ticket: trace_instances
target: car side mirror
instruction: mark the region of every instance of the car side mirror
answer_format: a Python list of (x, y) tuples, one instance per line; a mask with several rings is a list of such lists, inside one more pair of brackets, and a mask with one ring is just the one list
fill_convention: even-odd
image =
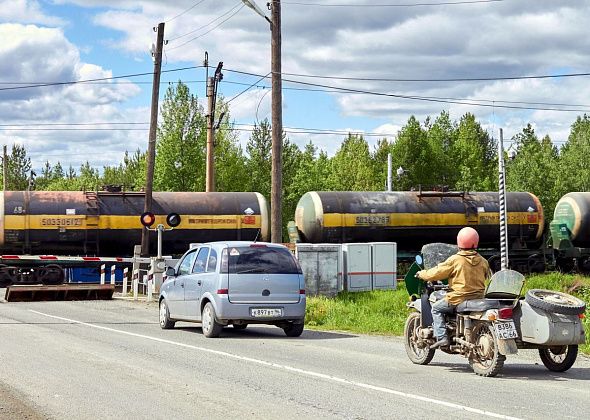
[(176, 272), (174, 268), (172, 267), (168, 267), (165, 272), (166, 276), (171, 277), (176, 276)]

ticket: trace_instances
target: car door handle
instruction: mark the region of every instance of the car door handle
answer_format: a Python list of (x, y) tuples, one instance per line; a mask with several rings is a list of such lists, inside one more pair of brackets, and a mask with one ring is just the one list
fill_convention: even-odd
[(199, 279), (197, 283), (199, 286), (202, 285), (202, 281), (200, 280)]
[(183, 289), (184, 287), (184, 283), (181, 283), (180, 285)]

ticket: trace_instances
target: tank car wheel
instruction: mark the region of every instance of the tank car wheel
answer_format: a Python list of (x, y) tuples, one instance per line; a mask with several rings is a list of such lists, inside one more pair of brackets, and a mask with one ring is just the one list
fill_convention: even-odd
[(584, 313), (586, 306), (585, 302), (571, 295), (561, 292), (549, 290), (535, 289), (530, 289), (525, 296), (525, 300), (530, 306), (550, 312), (567, 315), (578, 315)]
[(9, 286), (13, 283), (13, 276), (12, 276), (7, 268), (9, 268), (4, 264), (0, 264), (0, 288), (3, 288)]
[(575, 265), (575, 260), (571, 258), (557, 258), (556, 263), (557, 268), (560, 272), (565, 273), (570, 273), (574, 271), (576, 264)]
[(414, 364), (425, 365), (431, 361), (435, 353), (435, 349), (430, 349), (426, 342), (419, 340), (418, 331), (420, 327), (420, 314), (417, 312), (411, 312), (406, 321), (404, 329), (404, 340), (406, 352), (409, 358)]
[(578, 345), (568, 345), (570, 346), (553, 347), (545, 349), (539, 349), (539, 354), (542, 361), (546, 368), (554, 372), (562, 372), (566, 371), (572, 367), (577, 357), (578, 349)]
[(62, 267), (58, 265), (54, 264), (49, 264), (49, 265), (41, 267), (37, 270), (37, 278), (38, 282), (48, 285), (57, 285), (63, 283), (65, 279), (65, 273)]
[(476, 347), (473, 354), (469, 357), (469, 363), (475, 373), (480, 376), (489, 377), (496, 376), (502, 368), (505, 360), (505, 356), (499, 353), (496, 334), (492, 326), (488, 323), (478, 322), (473, 329), (473, 342)]

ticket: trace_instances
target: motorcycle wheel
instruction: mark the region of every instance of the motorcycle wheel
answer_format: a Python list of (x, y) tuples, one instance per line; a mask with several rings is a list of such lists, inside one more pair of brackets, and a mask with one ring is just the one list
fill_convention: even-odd
[(473, 328), (472, 341), (476, 346), (472, 355), (469, 359), (470, 366), (477, 375), (485, 377), (492, 377), (497, 375), (502, 368), (505, 360), (505, 356), (499, 353), (496, 334), (492, 326), (487, 323), (478, 323)]
[(435, 350), (428, 347), (418, 347), (418, 330), (420, 327), (420, 313), (416, 312), (412, 312), (407, 318), (404, 329), (404, 339), (406, 352), (409, 358), (414, 364), (425, 365), (431, 362), (434, 355)]
[(539, 349), (539, 354), (542, 361), (546, 368), (554, 372), (562, 372), (566, 371), (572, 367), (577, 357), (578, 349), (578, 345), (571, 345), (567, 346), (563, 346), (544, 349)]
[(585, 312), (586, 305), (584, 301), (568, 294), (556, 291), (539, 289), (530, 289), (525, 296), (525, 300), (530, 306), (550, 312), (567, 315), (578, 315)]

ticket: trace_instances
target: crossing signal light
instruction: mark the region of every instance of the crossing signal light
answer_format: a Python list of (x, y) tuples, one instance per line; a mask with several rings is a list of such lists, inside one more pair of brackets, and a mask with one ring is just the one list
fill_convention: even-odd
[(140, 217), (141, 224), (145, 227), (150, 227), (154, 224), (156, 219), (154, 214), (150, 212), (144, 212)]
[(177, 227), (181, 222), (181, 218), (179, 214), (175, 213), (169, 213), (166, 219), (167, 224), (171, 227)]

